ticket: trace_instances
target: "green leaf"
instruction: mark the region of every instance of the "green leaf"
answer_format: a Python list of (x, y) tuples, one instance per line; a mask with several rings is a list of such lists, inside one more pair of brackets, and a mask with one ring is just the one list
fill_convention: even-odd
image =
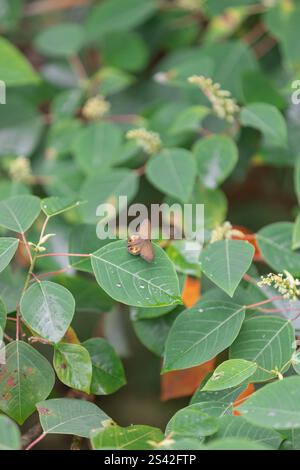
[(276, 381), (265, 386), (253, 394), (239, 407), (239, 411), (246, 420), (254, 424), (270, 428), (279, 429), (279, 430), (300, 428), (300, 403), (299, 399), (300, 377), (293, 376)]
[(163, 441), (164, 436), (160, 429), (148, 426), (140, 425), (134, 425), (127, 427), (121, 427), (116, 425), (112, 425), (104, 429), (96, 430), (91, 433), (91, 443), (94, 450), (98, 450), (104, 448), (126, 450), (150, 450), (154, 448), (154, 444), (152, 443)]
[[(269, 371), (276, 369), (280, 370), (291, 358), (295, 348), (294, 344), (295, 336), (295, 332), (291, 322), (277, 316), (262, 315), (264, 316), (256, 316), (246, 319), (237, 338), (230, 348), (230, 358), (239, 358), (255, 362), (260, 366)], [(256, 382), (265, 381), (276, 377), (276, 374), (268, 373), (258, 368), (251, 381)]]
[(224, 136), (210, 136), (199, 140), (193, 148), (193, 152), (195, 155), (199, 177), (205, 187), (212, 189), (216, 188), (230, 175), (238, 161), (238, 150), (236, 145), (232, 139)]
[(115, 67), (119, 69), (131, 72), (136, 72), (143, 69), (146, 65), (149, 57), (149, 52), (144, 41), (141, 36), (134, 32), (118, 32), (107, 34), (102, 42), (102, 50), (104, 63), (109, 66)]
[(139, 339), (143, 345), (153, 353), (160, 357), (162, 356), (165, 348), (165, 345), (170, 329), (178, 315), (178, 310), (182, 308), (179, 306), (168, 314), (161, 317), (156, 318), (140, 319), (133, 319), (133, 327), (136, 334)]
[(213, 437), (213, 443), (215, 439), (228, 438), (245, 438), (260, 444), (268, 446), (277, 449), (282, 441), (280, 434), (275, 431), (259, 426), (254, 425), (246, 421), (243, 417), (239, 416), (232, 416), (228, 415), (223, 417), (218, 421), (219, 427), (218, 431)]
[(91, 393), (98, 395), (105, 395), (113, 393), (126, 384), (125, 372), (121, 361), (112, 346), (105, 340), (101, 338), (92, 338), (82, 343), (89, 353), (92, 364), (92, 380), (90, 390)]
[(45, 145), (46, 145), (45, 154), (47, 158), (54, 160), (61, 157), (68, 156), (72, 151), (73, 143), (81, 129), (82, 126), (80, 121), (75, 118), (66, 118), (57, 121), (53, 123), (48, 132)]
[(45, 215), (49, 217), (53, 217), (77, 207), (83, 203), (79, 201), (70, 198), (48, 197), (50, 198), (46, 198), (41, 201), (41, 208)]
[(40, 420), (44, 433), (49, 434), (68, 434), (75, 435), (87, 438), (92, 430), (101, 427), (109, 418), (103, 411), (94, 404), (90, 402), (77, 399), (59, 398), (42, 401), (37, 404), (37, 409), (39, 413)]
[(181, 303), (180, 293), (178, 279), (174, 268), (168, 257), (161, 248), (153, 244), (155, 258), (152, 263), (148, 263), (140, 257), (135, 257), (128, 253), (126, 242), (122, 240), (110, 243), (91, 255), (92, 266), (96, 279), (99, 284), (113, 299), (126, 304), (141, 307), (150, 307), (177, 304)]
[(165, 434), (168, 435), (171, 433), (177, 435), (185, 437), (194, 437), (199, 438), (212, 435), (216, 433), (219, 427), (218, 423), (218, 419), (208, 414), (203, 412), (201, 407), (197, 404), (192, 404), (178, 411), (171, 419), (168, 423), (166, 429)]
[(22, 233), (26, 232), (31, 226), (34, 222), (38, 216), (40, 212), (40, 201), (37, 197), (29, 195), (23, 195), (9, 198), (0, 202), (0, 225), (6, 228), (15, 232)]
[(1, 79), (5, 82), (7, 86), (20, 86), (33, 84), (37, 84), (40, 80), (37, 74), (33, 69), (31, 65), (18, 49), (6, 39), (2, 36), (0, 39), (0, 75)]
[(247, 439), (241, 438), (229, 438), (229, 437), (214, 441), (206, 446), (205, 449), (210, 451), (221, 450), (235, 450), (239, 451), (244, 450), (260, 450), (258, 451), (267, 450), (272, 450), (266, 446), (252, 441)]
[(163, 371), (164, 372), (192, 367), (208, 361), (232, 344), (232, 343), (237, 336), (245, 316), (245, 308), (229, 302), (199, 301), (197, 307), (186, 310), (179, 315), (172, 327), (167, 340)]
[(210, 112), (209, 108), (202, 106), (191, 106), (184, 110), (179, 113), (174, 122), (172, 126), (170, 131), (175, 134), (190, 131), (197, 132), (201, 128), (201, 124), (204, 119)]
[(273, 37), (277, 38), (279, 47), (286, 67), (293, 67), (296, 71), (300, 57), (298, 49), (294, 47), (295, 42), (298, 36), (298, 27), (300, 19), (300, 8), (298, 3), (294, 2), (287, 4), (279, 2), (278, 4), (275, 4), (273, 8), (268, 9), (264, 16), (266, 24)]
[[(2, 299), (0, 297), (0, 339), (2, 340), (1, 334), (4, 331), (6, 323), (7, 314), (7, 310), (5, 305)], [(2, 332), (1, 331), (2, 328)]]
[(202, 383), (193, 396), (191, 400), (191, 404), (198, 403), (202, 407), (204, 411), (211, 415), (216, 417), (223, 416), (228, 414), (232, 414), (233, 410), (233, 405), (236, 400), (239, 396), (245, 389), (246, 385), (244, 384), (240, 386), (220, 391), (203, 391)]
[(169, 245), (166, 250), (167, 254), (175, 266), (176, 271), (185, 274), (198, 277), (201, 277), (201, 269), (199, 263), (199, 255), (202, 249), (201, 243), (194, 241), (192, 248), (191, 245), (192, 241), (182, 240), (173, 240)]
[(79, 108), (83, 97), (83, 91), (79, 88), (73, 88), (75, 89), (65, 90), (57, 94), (54, 98), (51, 104), (51, 113), (55, 121), (64, 118), (70, 118), (74, 116)]
[(16, 421), (21, 425), (34, 412), (36, 403), (48, 397), (54, 385), (55, 379), (54, 371), (49, 363), (44, 357), (28, 344), (21, 341), (9, 343), (6, 348), (6, 364), (0, 365), (0, 374), (1, 378), (0, 385), (0, 409), (5, 413)]
[(100, 81), (99, 88), (99, 92), (105, 96), (117, 93), (127, 88), (135, 82), (135, 78), (131, 75), (127, 73), (117, 69), (110, 67), (103, 67), (96, 73), (95, 80), (96, 78)]
[(24, 0), (2, 0), (2, 7), (0, 11), (0, 19), (1, 27), (2, 31), (9, 32), (15, 30), (22, 16)]
[(10, 262), (13, 257), (14, 256), (17, 249), (18, 248), (19, 240), (14, 238), (6, 238), (2, 237), (1, 239), (0, 237), (0, 272), (3, 271)]
[(107, 203), (112, 204), (116, 209), (116, 213), (120, 212), (124, 207), (118, 205), (118, 200), (119, 196), (123, 196), (127, 197), (128, 205), (137, 194), (139, 178), (135, 172), (124, 168), (121, 168), (104, 172), (100, 171), (99, 173), (94, 172), (94, 174), (88, 177), (83, 184), (80, 191), (80, 199), (88, 202), (79, 209), (84, 222), (89, 223), (94, 223), (100, 218), (96, 215), (98, 206)]
[(7, 417), (1, 414), (0, 419), (0, 450), (21, 450), (21, 437), (20, 432), (16, 424)]
[(83, 45), (84, 41), (84, 30), (80, 24), (74, 23), (60, 23), (60, 24), (52, 26), (41, 31), (35, 39), (35, 45), (38, 51), (43, 54), (50, 57), (68, 57), (79, 52)]
[(166, 149), (157, 155), (154, 155), (149, 161), (146, 166), (146, 175), (150, 182), (157, 188), (164, 193), (174, 197), (183, 202), (187, 202), (192, 194), (196, 176), (196, 166), (194, 157), (191, 152), (183, 149)]
[(213, 374), (209, 379), (203, 388), (203, 391), (217, 391), (234, 387), (240, 384), (250, 377), (254, 374), (257, 368), (257, 364), (253, 362), (248, 361), (241, 359), (230, 359), (232, 360), (225, 361), (216, 368)]
[(262, 256), (268, 265), (278, 272), (283, 272), (283, 270), (287, 270), (294, 276), (300, 276), (300, 252), (291, 250), (292, 242), (293, 224), (289, 222), (279, 222), (267, 226), (261, 229), (257, 234), (257, 240)]
[(249, 268), (251, 264), (254, 254), (254, 248), (250, 243), (237, 240), (230, 240), (226, 239), (210, 244), (201, 252), (200, 259), (200, 264), (203, 271), (210, 280), (232, 297), (242, 278)]
[(243, 108), (241, 112), (241, 121), (242, 125), (252, 127), (262, 132), (267, 145), (272, 147), (277, 146), (282, 147), (286, 147), (287, 143), (287, 130), (285, 121), (282, 115), (275, 106), (264, 103), (253, 103)]
[(113, 165), (115, 156), (119, 150), (122, 142), (122, 132), (120, 128), (114, 124), (107, 122), (102, 122), (98, 123), (94, 123), (84, 128), (79, 132), (77, 137), (74, 142), (73, 151), (78, 164), (87, 175), (93, 175), (95, 171), (99, 173)]
[(122, 0), (121, 4), (119, 0), (108, 0), (94, 7), (87, 19), (86, 26), (87, 35), (89, 40), (92, 41), (102, 38), (105, 34), (117, 31), (126, 31), (132, 29), (146, 21), (156, 10), (156, 5), (154, 0)]
[(75, 309), (75, 302), (71, 293), (65, 288), (55, 283), (47, 281), (42, 281), (34, 284), (23, 294), (20, 305), (21, 313), (24, 320), (33, 331), (44, 338), (55, 343), (59, 342), (63, 337), (67, 330), (72, 320)]
[(292, 237), (292, 250), (296, 250), (296, 249), (300, 248), (300, 214), (298, 214), (294, 224), (293, 232)]
[(53, 362), (54, 368), (60, 381), (71, 388), (85, 392), (90, 394), (90, 388), (92, 377), (92, 364), (90, 356), (87, 350), (82, 346), (78, 344), (64, 343), (58, 343), (54, 350), (54, 355)]
[(0, 156), (12, 155), (17, 157), (21, 155), (24, 156), (30, 156), (33, 152), (38, 144), (41, 136), (44, 125), (40, 114), (30, 102), (23, 97), (11, 94), (5, 106), (0, 105), (0, 121), (1, 125), (0, 132), (0, 142), (1, 140)]

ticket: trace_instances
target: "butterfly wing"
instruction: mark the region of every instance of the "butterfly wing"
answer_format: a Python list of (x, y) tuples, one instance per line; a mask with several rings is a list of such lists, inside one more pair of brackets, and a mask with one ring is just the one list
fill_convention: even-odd
[(140, 256), (145, 260), (148, 262), (152, 262), (154, 259), (154, 252), (152, 244), (150, 240), (143, 240), (143, 244), (140, 251)]

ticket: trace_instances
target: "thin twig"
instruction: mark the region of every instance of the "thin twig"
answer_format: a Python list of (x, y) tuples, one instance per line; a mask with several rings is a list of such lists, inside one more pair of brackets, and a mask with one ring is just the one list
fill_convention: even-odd
[(43, 439), (45, 438), (47, 434), (45, 433), (43, 433), (37, 437), (34, 441), (25, 448), (25, 450), (30, 450)]
[(22, 437), (21, 439), (23, 448), (28, 446), (35, 438), (41, 434), (42, 430), (40, 423), (36, 423), (33, 427), (28, 430)]

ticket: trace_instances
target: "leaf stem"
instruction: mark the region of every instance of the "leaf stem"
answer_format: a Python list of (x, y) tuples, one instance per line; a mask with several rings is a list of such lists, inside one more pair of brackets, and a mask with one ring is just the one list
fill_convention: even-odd
[(69, 257), (90, 257), (90, 254), (86, 254), (72, 253), (45, 253), (47, 254), (42, 254), (37, 256), (38, 260), (39, 258), (50, 257), (62, 256)]
[(43, 433), (40, 435), (24, 449), (26, 450), (30, 450), (38, 443), (43, 439), (45, 438), (47, 434), (45, 433)]
[(283, 297), (281, 296), (275, 296), (273, 297), (272, 297), (263, 301), (258, 302), (253, 304), (246, 305), (245, 308), (248, 309), (252, 309), (268, 303), (270, 303), (277, 300), (283, 300)]
[(24, 232), (21, 232), (22, 239), (26, 249), (30, 262), (31, 264), (32, 262), (32, 256), (31, 251), (29, 246), (25, 235)]

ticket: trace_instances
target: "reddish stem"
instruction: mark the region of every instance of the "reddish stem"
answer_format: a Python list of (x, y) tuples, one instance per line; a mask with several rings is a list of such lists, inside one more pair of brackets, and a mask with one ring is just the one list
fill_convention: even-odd
[(26, 238), (24, 233), (22, 231), (21, 233), (22, 239), (26, 249), (30, 262), (31, 264), (32, 262), (32, 257), (30, 249)]
[(90, 257), (90, 254), (86, 254), (70, 253), (46, 253), (48, 254), (43, 254), (38, 256), (37, 258), (52, 257), (60, 256), (61, 258), (62, 256), (69, 257)]
[(62, 268), (62, 269), (50, 272), (48, 272), (41, 274), (37, 276), (38, 275), (33, 276), (37, 279), (41, 279), (45, 277), (54, 276), (61, 274), (67, 271), (73, 267), (69, 266), (65, 267), (67, 268)]
[(45, 433), (43, 433), (39, 436), (24, 449), (26, 450), (30, 450), (45, 437), (46, 437), (47, 434)]
[(254, 308), (258, 307), (258, 306), (262, 305), (278, 300), (283, 300), (283, 297), (281, 296), (275, 296), (271, 298), (263, 301), (258, 302), (253, 304), (247, 305), (246, 306), (247, 309)]

